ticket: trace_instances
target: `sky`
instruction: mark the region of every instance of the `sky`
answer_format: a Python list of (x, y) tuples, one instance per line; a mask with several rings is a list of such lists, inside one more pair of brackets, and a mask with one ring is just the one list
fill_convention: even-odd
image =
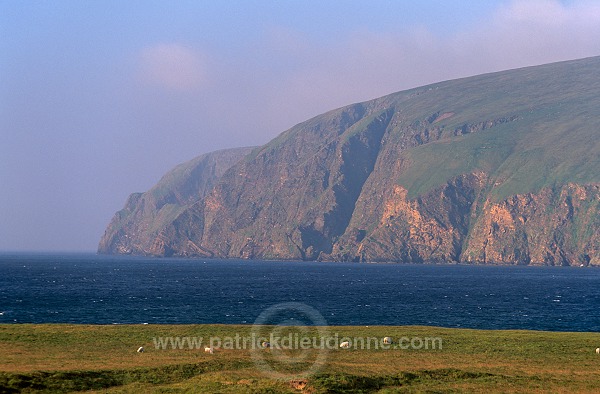
[(170, 168), (201, 154), (220, 149), (264, 144), (293, 125), (332, 109), (430, 83), (506, 69), (600, 55), (600, 1), (519, 0), (457, 1), (351, 0), (207, 1), (87, 0), (0, 0), (0, 251), (93, 251), (114, 213), (123, 207), (129, 193), (149, 190)]

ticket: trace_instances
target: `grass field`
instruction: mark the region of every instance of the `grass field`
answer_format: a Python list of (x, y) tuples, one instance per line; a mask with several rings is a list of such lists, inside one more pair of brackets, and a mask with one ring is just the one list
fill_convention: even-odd
[[(396, 348), (384, 349), (372, 342), (370, 348), (331, 349), (319, 369), (303, 374), (319, 355), (319, 351), (285, 351), (277, 353), (276, 349), (257, 349), (255, 354), (279, 374), (270, 374), (256, 362), (250, 349), (225, 349), (225, 337), (250, 337), (252, 326), (217, 325), (16, 325), (0, 325), (0, 393), (45, 391), (52, 392), (94, 391), (116, 393), (142, 392), (273, 393), (319, 393), (366, 392), (389, 393), (424, 392), (548, 392), (556, 393), (595, 392), (600, 391), (600, 356), (594, 352), (600, 345), (600, 333), (569, 333), (526, 331), (493, 331), (423, 327), (328, 327), (328, 338), (394, 338)], [(205, 353), (202, 345), (199, 349), (157, 349), (153, 339), (163, 337), (219, 338), (223, 340), (222, 347), (213, 354)], [(301, 337), (316, 334), (315, 328), (264, 327), (260, 333), (277, 331), (283, 337), (293, 334)], [(425, 338), (439, 338), (441, 346), (424, 348)], [(144, 346), (145, 352), (137, 353), (138, 346)]]

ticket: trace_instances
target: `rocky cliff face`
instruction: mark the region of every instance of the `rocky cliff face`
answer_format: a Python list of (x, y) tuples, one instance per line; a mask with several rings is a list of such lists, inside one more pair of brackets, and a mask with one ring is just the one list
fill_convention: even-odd
[(347, 261), (452, 262), (495, 264), (600, 265), (600, 132), (597, 125), (600, 118), (600, 58), (590, 58), (445, 82), (396, 94), (332, 111), (293, 127), (266, 145), (251, 152), (241, 150), (227, 171), (211, 172), (201, 171), (174, 187), (163, 179), (156, 187), (162, 191), (158, 198), (155, 191), (132, 195), (124, 211), (117, 213), (100, 244), (99, 252), (231, 258), (292, 259)]
[(486, 174), (478, 173), (459, 177), (415, 200), (408, 199), (406, 189), (397, 185), (384, 203), (380, 220), (365, 239), (348, 237), (337, 245), (336, 252), (330, 259), (370, 261), (441, 262), (459, 262), (481, 264), (561, 265), (600, 265), (600, 184), (586, 185), (569, 184), (553, 188), (545, 188), (536, 193), (516, 195), (502, 201), (496, 201), (482, 195), (486, 181)]
[(516, 195), (500, 202), (485, 201), (478, 219), (473, 226), (461, 257), (464, 261), (480, 263), (511, 262), (519, 264), (580, 265), (600, 265), (600, 254), (598, 249), (600, 245), (600, 185), (586, 185), (569, 184), (559, 187), (547, 187), (538, 192)]
[(106, 253), (131, 254), (155, 254), (157, 239), (168, 223), (169, 224), (191, 205), (200, 200), (211, 190), (222, 174), (249, 153), (254, 148), (237, 148), (205, 154), (180, 165), (168, 173), (151, 189), (144, 193), (134, 193), (130, 195), (123, 209), (115, 214), (99, 244), (99, 251)]

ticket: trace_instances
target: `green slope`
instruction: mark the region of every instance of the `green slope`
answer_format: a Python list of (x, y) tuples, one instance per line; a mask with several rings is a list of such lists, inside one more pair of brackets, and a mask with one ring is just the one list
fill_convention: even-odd
[(517, 116), (515, 121), (500, 125), (484, 132), (452, 137), (414, 148), (405, 153), (410, 164), (397, 181), (408, 189), (411, 197), (420, 196), (456, 176), (480, 170), (490, 174), (494, 181), (493, 195), (501, 200), (515, 194), (538, 191), (543, 187), (574, 183), (600, 182), (600, 81), (598, 77), (600, 61), (597, 57), (583, 60), (516, 70), (445, 83), (431, 86), (441, 95), (411, 106), (410, 110), (425, 115), (428, 108), (440, 108), (445, 112), (455, 112), (455, 116), (442, 123), (446, 129), (456, 129), (469, 119), (492, 119), (503, 116)]

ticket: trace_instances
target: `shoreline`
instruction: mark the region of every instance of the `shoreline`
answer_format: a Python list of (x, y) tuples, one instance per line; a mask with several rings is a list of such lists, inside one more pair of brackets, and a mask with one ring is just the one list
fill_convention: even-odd
[[(19, 326), (55, 326), (78, 327), (181, 327), (225, 327), (232, 328), (236, 327), (245, 328), (250, 328), (254, 326), (269, 327), (281, 327), (280, 325), (272, 324), (262, 324), (258, 325), (251, 323), (246, 324), (212, 323), (129, 323), (114, 323), (108, 324), (55, 322), (41, 323), (26, 323), (16, 322), (12, 323), (0, 322), (0, 328), (4, 327)], [(465, 331), (488, 332), (523, 332), (540, 333), (581, 334), (600, 334), (598, 331), (570, 331), (544, 330), (520, 328), (501, 328), (495, 329), (463, 327), (454, 327), (419, 325), (378, 325), (327, 325), (323, 326), (311, 325), (287, 325), (284, 327), (319, 327), (347, 329), (381, 329), (385, 328), (392, 329), (428, 329), (451, 330)]]
[(176, 261), (221, 262), (269, 263), (303, 263), (326, 264), (374, 265), (422, 266), (439, 266), (443, 267), (448, 266), (473, 267), (529, 267), (552, 268), (600, 268), (600, 265), (596, 265), (590, 264), (554, 265), (537, 262), (525, 264), (520, 264), (512, 262), (476, 263), (471, 263), (464, 261), (424, 261), (420, 263), (396, 261), (358, 261), (324, 260), (271, 259), (230, 258), (230, 257), (221, 258), (193, 256), (167, 256), (134, 254), (102, 253), (90, 251), (0, 251), (0, 260), (4, 257), (47, 257), (51, 256), (72, 257), (76, 257), (80, 256), (89, 258), (124, 259), (128, 259), (139, 260), (148, 259), (156, 261), (167, 261), (172, 260)]

